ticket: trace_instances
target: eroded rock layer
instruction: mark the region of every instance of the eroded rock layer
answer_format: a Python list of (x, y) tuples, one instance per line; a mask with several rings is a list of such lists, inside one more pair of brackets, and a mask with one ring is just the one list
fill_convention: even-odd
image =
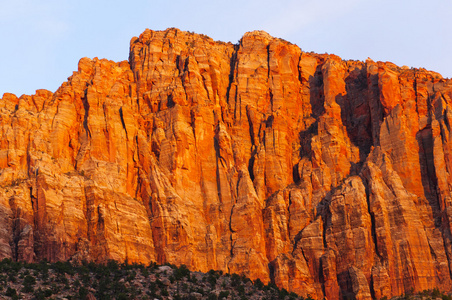
[(216, 269), (273, 282), (291, 291), (319, 298), (354, 297), (358, 299), (389, 297), (409, 291), (435, 288), (451, 290), (452, 239), (451, 232), (452, 204), (451, 81), (426, 70), (400, 68), (390, 63), (345, 61), (336, 56), (302, 52), (298, 46), (257, 31), (245, 34), (238, 45), (216, 42), (205, 36), (169, 29), (161, 32), (148, 30), (131, 40), (129, 61), (117, 63), (102, 59), (81, 58), (77, 71), (54, 93), (40, 89), (32, 96), (4, 94), (0, 106), (0, 256), (26, 261), (87, 260), (101, 262), (111, 259), (131, 262), (184, 264), (194, 270)]

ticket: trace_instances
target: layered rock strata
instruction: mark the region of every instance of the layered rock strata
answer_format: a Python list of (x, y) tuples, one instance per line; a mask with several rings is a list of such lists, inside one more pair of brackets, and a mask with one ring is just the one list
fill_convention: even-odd
[(259, 31), (246, 33), (237, 45), (215, 41), (205, 36), (169, 29), (165, 31), (146, 31), (131, 40), (129, 60), (117, 63), (103, 59), (81, 59), (77, 71), (54, 93), (40, 89), (33, 96), (4, 94), (0, 106), (0, 256), (25, 261), (89, 260), (103, 262), (109, 259), (147, 264), (151, 261), (185, 264), (192, 270), (216, 269), (274, 282), (279, 286), (306, 296), (333, 299), (348, 297), (359, 299), (378, 298), (437, 287), (444, 290), (451, 290), (452, 237), (451, 232), (452, 202), (451, 81), (427, 70), (400, 68), (392, 63), (345, 61), (334, 55), (306, 53), (297, 46)]

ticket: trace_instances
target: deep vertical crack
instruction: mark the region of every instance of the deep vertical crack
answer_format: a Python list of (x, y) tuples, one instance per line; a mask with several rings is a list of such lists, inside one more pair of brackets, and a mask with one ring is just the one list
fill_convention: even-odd
[(380, 254), (378, 247), (378, 244), (376, 230), (376, 225), (375, 216), (373, 212), (371, 211), (370, 198), (369, 182), (367, 182), (364, 178), (360, 177), (364, 185), (365, 189), (367, 205), (368, 214), (370, 215), (371, 221), (371, 235), (373, 240), (375, 253), (382, 263), (383, 259)]
[(126, 136), (127, 141), (128, 139), (128, 134), (124, 119), (122, 106), (119, 110), (120, 117), (123, 128), (125, 130)]
[(90, 130), (88, 126), (88, 122), (89, 112), (90, 107), (89, 103), (87, 99), (87, 90), (85, 90), (85, 95), (82, 99), (83, 104), (84, 108), (84, 117), (83, 126), (85, 130), (87, 137), (89, 137), (91, 140), (91, 134)]
[[(238, 44), (234, 45), (234, 50), (231, 56), (230, 62), (230, 66), (229, 77), (228, 85), (226, 93), (226, 100), (229, 101), (230, 91), (232, 84), (234, 81), (234, 73), (238, 63), (238, 57), (237, 59), (238, 54), (238, 50), (240, 46), (241, 45)], [(236, 97), (238, 95), (235, 95), (235, 99)]]

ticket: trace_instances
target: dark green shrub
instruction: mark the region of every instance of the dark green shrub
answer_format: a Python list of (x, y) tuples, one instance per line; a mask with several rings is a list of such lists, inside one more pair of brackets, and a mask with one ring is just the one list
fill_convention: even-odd
[(244, 275), (241, 276), (242, 283), (246, 284), (248, 282), (252, 282), (251, 279), (250, 279)]
[(149, 297), (150, 296), (151, 299), (157, 298), (159, 296), (157, 295), (155, 290), (149, 290), (151, 291), (147, 291), (146, 293)]
[(235, 273), (231, 275), (231, 285), (234, 287), (239, 286), (237, 285), (241, 284), (241, 278), (237, 273), (236, 275)]
[(129, 275), (128, 275), (126, 280), (130, 282), (131, 281), (133, 281), (136, 277), (136, 273), (133, 269), (132, 271), (130, 271)]
[(39, 272), (48, 271), (49, 267), (49, 264), (45, 261), (41, 261), (38, 263), (33, 264), (33, 269)]
[(267, 284), (264, 288), (264, 290), (269, 291), (274, 290), (279, 291), (279, 288), (273, 283), (271, 282)]
[(182, 278), (190, 276), (190, 272), (188, 268), (184, 265), (182, 265), (178, 268), (175, 268), (173, 274), (176, 280), (181, 280)]
[(438, 288), (434, 288), (432, 292), (431, 291), (431, 296), (434, 298), (438, 298), (442, 295), (441, 294)]
[(50, 297), (53, 293), (54, 292), (50, 289), (46, 289), (45, 291), (44, 289), (44, 296), (46, 297)]
[(245, 289), (244, 285), (239, 285), (237, 288), (237, 290), (239, 294), (239, 295), (243, 296), (245, 293)]
[(128, 296), (128, 295), (124, 293), (122, 293), (118, 294), (115, 298), (117, 299), (115, 300), (127, 300), (131, 298), (129, 297)]
[(61, 277), (57, 277), (56, 280), (58, 283), (66, 284), (68, 283), (68, 279), (64, 276), (59, 276)]
[(12, 262), (11, 266), (11, 270), (17, 272), (15, 273), (19, 272), (19, 271), (22, 267), (21, 263), (19, 262)]
[(155, 262), (151, 262), (147, 268), (151, 270), (149, 271), (152, 271), (156, 269), (157, 267), (157, 263)]
[(49, 278), (49, 273), (48, 268), (43, 268), (42, 270), (38, 271), (40, 276), (39, 277), (44, 281), (48, 280)]
[(188, 291), (188, 284), (187, 283), (183, 283), (182, 286), (182, 290), (184, 291)]
[(110, 271), (111, 272), (113, 273), (119, 270), (119, 265), (117, 261), (113, 260), (109, 260), (107, 263), (107, 267)]
[(9, 287), (8, 287), (5, 294), (6, 296), (13, 297), (15, 295), (17, 295), (17, 293), (16, 289)]
[(157, 290), (157, 284), (154, 282), (149, 282), (148, 285), (149, 289), (153, 290)]
[(89, 274), (90, 272), (90, 268), (89, 270), (88, 263), (85, 261), (83, 261), (82, 265), (77, 266), (77, 272), (80, 274)]
[(229, 291), (221, 291), (219, 294), (218, 299), (220, 300), (228, 297), (230, 293)]
[(34, 291), (33, 287), (36, 283), (36, 279), (32, 276), (31, 275), (27, 275), (24, 277), (23, 286), (23, 292), (28, 293), (30, 293)]
[(165, 287), (165, 286), (163, 282), (159, 279), (156, 279), (155, 283), (156, 283), (159, 288), (160, 289), (166, 288)]
[(207, 275), (207, 280), (208, 282), (211, 286), (213, 289), (215, 286), (217, 281), (217, 277), (216, 276), (211, 274), (210, 272), (208, 276)]
[(78, 296), (80, 299), (84, 299), (86, 298), (88, 294), (88, 290), (83, 286), (81, 286), (78, 291)]
[(90, 272), (97, 273), (98, 269), (98, 265), (91, 261), (92, 262), (90, 262), (85, 265), (88, 269)]
[(111, 290), (110, 283), (111, 283), (109, 279), (105, 277), (98, 282), (97, 293), (98, 296), (95, 298), (102, 298), (107, 295), (110, 291)]
[(72, 265), (69, 261), (63, 262), (59, 261), (53, 264), (52, 265), (52, 266), (55, 271), (56, 272), (62, 275), (66, 274), (66, 273), (70, 275), (74, 275), (75, 271), (73, 266)]
[(258, 277), (254, 282), (254, 286), (259, 290), (263, 290), (264, 286), (264, 284)]
[(9, 258), (5, 258), (0, 261), (0, 271), (6, 271), (9, 267), (9, 266), (12, 262), (13, 261)]
[(127, 293), (131, 292), (131, 289), (129, 289), (124, 285), (126, 284), (122, 283), (117, 282), (119, 283), (113, 285), (113, 290), (114, 294)]
[(50, 287), (50, 290), (51, 288), (53, 294), (58, 294), (60, 291), (60, 287), (58, 286), (54, 283), (52, 283)]
[(216, 294), (212, 293), (210, 293), (208, 297), (208, 300), (218, 300), (218, 296)]
[(91, 281), (91, 279), (89, 275), (87, 274), (82, 274), (80, 278), (84, 285), (89, 285)]
[(44, 296), (44, 291), (40, 288), (36, 290), (35, 289), (33, 296), (34, 296), (36, 300), (42, 300), (46, 299), (45, 294)]
[(177, 293), (173, 296), (173, 298), (175, 300), (182, 300), (183, 299), (181, 295)]
[(191, 275), (190, 277), (189, 275), (189, 281), (192, 283), (196, 284), (198, 281), (195, 275)]
[(285, 299), (285, 297), (289, 295), (289, 293), (286, 289), (282, 288), (283, 289), (279, 290), (279, 299)]

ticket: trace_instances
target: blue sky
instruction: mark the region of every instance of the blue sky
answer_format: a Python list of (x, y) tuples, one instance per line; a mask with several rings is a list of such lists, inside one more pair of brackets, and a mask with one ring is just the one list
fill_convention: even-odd
[(44, 0), (0, 0), (0, 97), (6, 92), (12, 92), (19, 96), (23, 94), (34, 94), (36, 89), (44, 88), (53, 92), (76, 70), (79, 59), (83, 57), (98, 57), (119, 61), (128, 59), (129, 40), (138, 35), (146, 28), (161, 30), (171, 27), (205, 34), (217, 40), (237, 42), (245, 32), (253, 30), (264, 30), (273, 36), (282, 38), (296, 44), (305, 51), (334, 53), (345, 59), (365, 60), (369, 56), (372, 60), (391, 61), (400, 66), (421, 67), (439, 72), (445, 77), (452, 77), (452, 40), (451, 36), (452, 20), (452, 0), (419, 1), (415, 0), (278, 0), (224, 1), (184, 0), (130, 1)]

